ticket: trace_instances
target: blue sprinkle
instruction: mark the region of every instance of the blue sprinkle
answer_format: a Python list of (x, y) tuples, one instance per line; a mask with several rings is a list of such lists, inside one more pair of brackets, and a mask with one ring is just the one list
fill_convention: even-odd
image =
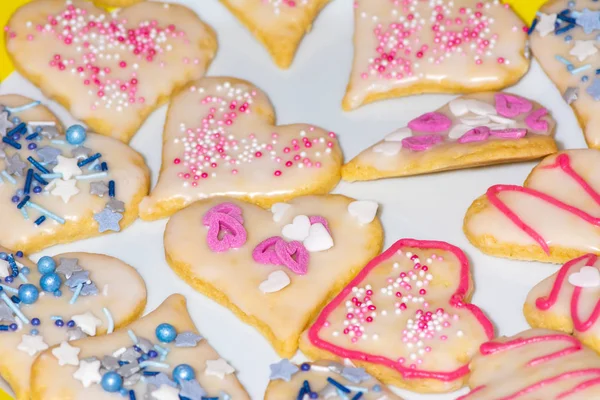
[(55, 139), (50, 141), (52, 142), (50, 143), (56, 144), (60, 144), (58, 145), (65, 144), (67, 143), (64, 140)]
[(25, 123), (21, 122), (15, 127), (6, 133), (6, 136), (12, 136), (16, 134), (19, 134), (24, 133), (27, 131), (27, 127)]
[(106, 162), (102, 162), (101, 165), (101, 170), (104, 171), (108, 171), (108, 166)]
[(350, 390), (346, 387), (332, 378), (328, 376), (327, 381), (330, 383), (340, 390), (345, 393), (350, 393)]
[(538, 20), (536, 16), (533, 21), (527, 33), (529, 35), (531, 35), (535, 29), (539, 21)]
[(555, 58), (556, 59), (564, 64), (568, 66), (571, 65), (572, 65), (572, 63), (563, 57), (559, 55), (556, 55)]
[(76, 288), (74, 293), (69, 303), (70, 305), (74, 304), (79, 296), (84, 285), (83, 283), (80, 283)]
[(4, 136), (2, 139), (3, 142), (19, 150), (20, 150), (22, 146), (9, 137), (8, 136)]
[(159, 372), (155, 371), (143, 371), (143, 375), (146, 376), (155, 376), (159, 374)]
[(7, 325), (0, 325), (0, 331), (7, 331), (9, 330), (9, 326)]
[(32, 329), (30, 332), (32, 336), (37, 336), (39, 333), (40, 332), (36, 329)]
[(581, 79), (581, 81), (585, 83), (586, 82), (590, 79), (589, 78), (587, 75), (584, 75)]
[(10, 183), (15, 184), (18, 182), (5, 170), (4, 169), (1, 173)]
[(116, 197), (115, 196), (115, 184), (114, 180), (110, 180), (112, 181), (109, 181), (109, 186), (108, 184), (109, 190), (109, 196), (112, 198)]
[(570, 24), (575, 24), (576, 22), (576, 20), (575, 19), (570, 17), (565, 14), (560, 14), (560, 12), (557, 16), (557, 19), (567, 22)]
[(16, 294), (17, 292), (18, 294), (18, 289), (12, 288), (12, 287), (0, 284), (0, 290), (4, 290), (8, 292)]
[(5, 109), (12, 113), (18, 113), (29, 109), (37, 106), (42, 103), (39, 101), (33, 101), (33, 102), (17, 107), (5, 107)]
[(575, 75), (588, 69), (592, 68), (591, 64), (586, 64), (588, 65), (585, 65), (575, 69), (571, 69), (570, 71), (572, 75)]
[(352, 400), (357, 400), (361, 398), (363, 394), (363, 392), (361, 392), (357, 393), (354, 397), (353, 395)]
[(62, 178), (62, 174), (60, 173), (46, 173), (41, 175), (41, 178), (46, 179), (57, 179)]
[(37, 132), (35, 132), (31, 134), (26, 137), (26, 140), (30, 141), (38, 137), (39, 137), (39, 133)]
[(34, 173), (33, 178), (38, 182), (43, 185), (48, 185), (48, 182), (39, 175), (40, 174)]
[(132, 341), (136, 344), (139, 342), (137, 337), (133, 331), (132, 330), (128, 330), (128, 334)]
[(27, 318), (16, 305), (12, 302), (8, 296), (4, 291), (0, 290), (0, 297), (13, 312), (23, 323), (28, 324), (31, 322)]
[(106, 172), (98, 172), (100, 173), (95, 173), (84, 175), (80, 175), (75, 177), (76, 180), (84, 180), (97, 179), (105, 177), (108, 175)]
[(555, 34), (558, 35), (565, 33), (573, 29), (576, 25), (572, 23), (564, 26), (560, 28), (555, 31)]
[(30, 163), (34, 165), (38, 170), (44, 174), (47, 174), (51, 172), (43, 166), (36, 160), (32, 157), (30, 155), (27, 159)]
[(32, 168), (28, 169), (25, 182), (24, 192), (25, 194), (29, 194), (31, 190), (31, 185), (33, 177), (33, 174), (34, 172)]
[(25, 208), (22, 208), (18, 210), (21, 212), (21, 213), (24, 219), (27, 220), (29, 219), (29, 215)]
[(30, 199), (30, 196), (25, 196), (17, 206), (18, 210), (19, 209), (23, 208)]
[(82, 167), (86, 165), (91, 163), (101, 157), (101, 155), (100, 153), (96, 153), (95, 155), (89, 157), (89, 158), (82, 160), (77, 163), (78, 167)]
[(26, 205), (37, 210), (43, 214), (61, 224), (65, 224), (65, 220), (62, 218), (44, 208), (40, 206), (35, 203), (28, 201)]
[(133, 390), (129, 390), (129, 399), (132, 400), (136, 400), (135, 392)]
[(372, 389), (375, 392), (380, 392), (382, 390), (380, 385), (379, 384), (375, 384)]
[(11, 295), (11, 301), (12, 299), (13, 303), (18, 304), (22, 301), (20, 299), (17, 295), (13, 295), (12, 297)]

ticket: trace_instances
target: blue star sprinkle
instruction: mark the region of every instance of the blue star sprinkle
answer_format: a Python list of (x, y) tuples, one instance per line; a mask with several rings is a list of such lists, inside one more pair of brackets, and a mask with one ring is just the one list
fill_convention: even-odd
[(68, 279), (75, 273), (83, 270), (78, 264), (78, 259), (74, 258), (60, 258), (60, 262), (58, 268), (57, 266), (56, 272), (62, 274)]
[(340, 375), (352, 383), (358, 384), (364, 381), (371, 379), (371, 376), (365, 372), (364, 368), (345, 367)]
[(0, 112), (0, 136), (4, 136), (8, 130), (13, 128), (14, 124), (9, 120), (9, 113), (3, 110), (1, 111)]
[(53, 147), (46, 146), (37, 150), (37, 154), (41, 159), (42, 162), (46, 164), (52, 164), (57, 163), (57, 156), (62, 154), (60, 150)]
[[(80, 293), (80, 296), (94, 296), (98, 294), (98, 290), (95, 284), (92, 282), (93, 283), (84, 285)], [(75, 288), (71, 288), (70, 291), (74, 291), (77, 289)]]
[(596, 78), (595, 78), (593, 82), (586, 90), (587, 93), (596, 101), (600, 101), (600, 79)]
[(175, 340), (175, 347), (196, 347), (197, 343), (204, 339), (203, 337), (193, 332), (183, 332), (178, 334)]
[(581, 26), (586, 34), (590, 34), (595, 30), (600, 29), (600, 11), (591, 11), (586, 8), (577, 16), (576, 21), (577, 25)]
[(94, 215), (94, 219), (98, 222), (99, 226), (99, 232), (102, 233), (109, 230), (117, 232), (121, 231), (120, 230), (119, 221), (123, 218), (122, 214), (114, 212), (107, 208), (105, 208), (100, 212)]
[(144, 379), (147, 385), (155, 385), (158, 389), (161, 385), (167, 385), (176, 388), (177, 384), (169, 378), (166, 374), (162, 372), (154, 376), (145, 376)]
[(203, 396), (206, 396), (206, 392), (195, 379), (190, 381), (182, 380), (180, 384), (181, 388), (180, 394), (179, 392), (180, 397), (186, 398), (192, 400), (201, 400)]
[(81, 284), (86, 284), (90, 283), (89, 275), (89, 271), (80, 271), (72, 274), (70, 278), (69, 277), (65, 283), (68, 287), (73, 288), (77, 287)]
[(26, 165), (21, 159), (19, 155), (20, 154), (15, 154), (11, 157), (6, 159), (6, 165), (7, 163), (6, 169), (7, 171), (10, 175), (23, 176), (23, 172), (26, 167)]
[(14, 323), (15, 321), (12, 310), (3, 302), (1, 303), (0, 304), (0, 321), (5, 321), (9, 322)]
[(289, 382), (294, 374), (300, 370), (295, 364), (290, 363), (288, 359), (282, 359), (280, 362), (270, 365), (271, 372), (270, 376), (270, 380), (275, 380), (280, 379)]

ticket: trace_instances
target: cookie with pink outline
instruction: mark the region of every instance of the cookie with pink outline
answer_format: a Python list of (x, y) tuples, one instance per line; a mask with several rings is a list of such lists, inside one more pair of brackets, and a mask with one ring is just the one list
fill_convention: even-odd
[(465, 255), (460, 249), (445, 242), (402, 239), (372, 261), (325, 307), (302, 337), (300, 349), (313, 359), (349, 360), (383, 382), (415, 391), (429, 393), (454, 391), (465, 384), (469, 374), (469, 361), (476, 353), (480, 345), (493, 337), (494, 331), (492, 324), (480, 309), (469, 302), (473, 292), (473, 286), (469, 263)]

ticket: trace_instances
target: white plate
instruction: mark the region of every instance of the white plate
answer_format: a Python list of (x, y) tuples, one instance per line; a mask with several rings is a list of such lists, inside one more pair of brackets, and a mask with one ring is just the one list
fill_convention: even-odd
[[(313, 123), (340, 134), (345, 159), (349, 160), (363, 149), (393, 130), (403, 126), (411, 119), (444, 104), (452, 96), (434, 95), (413, 97), (376, 103), (352, 112), (343, 112), (340, 105), (350, 70), (352, 55), (352, 0), (337, 0), (325, 8), (301, 46), (291, 69), (283, 72), (274, 65), (263, 48), (217, 0), (178, 0), (193, 9), (219, 33), (219, 53), (208, 73), (213, 76), (228, 75), (249, 80), (265, 90), (275, 106), (280, 124), (300, 122)], [(466, 208), (490, 186), (497, 183), (522, 184), (535, 162), (467, 170), (414, 177), (353, 184), (341, 183), (335, 192), (362, 199), (371, 199), (380, 203), (387, 247), (400, 238), (436, 239), (449, 242), (462, 248), (470, 258), (476, 286), (473, 302), (482, 308), (493, 321), (499, 335), (511, 335), (528, 328), (521, 311), (525, 296), (531, 287), (557, 270), (559, 266), (505, 260), (486, 256), (469, 244), (462, 231), (462, 221)], [(194, 291), (171, 271), (164, 260), (162, 236), (166, 220), (150, 223), (138, 221), (121, 233), (54, 247), (36, 256), (57, 254), (68, 251), (82, 251), (104, 253), (121, 259), (137, 268), (146, 280), (149, 294), (147, 310), (152, 310), (172, 292), (186, 295), (191, 314), (199, 330), (209, 341), (238, 371), (238, 376), (253, 399), (262, 399), (269, 377), (269, 364), (277, 361), (278, 357), (265, 339), (254, 329), (242, 323), (227, 310)], [(571, 110), (536, 63), (519, 85), (510, 90), (539, 102), (548, 108), (558, 121), (557, 139), (561, 148), (585, 148), (582, 133)], [(144, 155), (156, 181), (161, 159), (161, 138), (166, 106), (153, 113), (131, 142), (132, 147)], [(1, 83), (0, 93), (18, 93), (40, 99), (40, 92), (16, 73)], [(454, 400), (458, 394), (425, 396), (399, 391), (408, 400)], [(47, 103), (67, 123), (74, 122), (67, 112), (55, 103)]]

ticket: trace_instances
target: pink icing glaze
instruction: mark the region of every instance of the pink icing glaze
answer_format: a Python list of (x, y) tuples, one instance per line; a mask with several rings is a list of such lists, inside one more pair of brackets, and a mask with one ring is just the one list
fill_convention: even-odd
[(360, 273), (325, 307), (309, 330), (308, 334), (310, 342), (315, 346), (330, 352), (340, 357), (364, 361), (375, 364), (380, 364), (396, 370), (401, 373), (404, 379), (433, 379), (443, 381), (451, 381), (461, 378), (469, 373), (469, 366), (465, 365), (451, 372), (430, 371), (408, 368), (398, 362), (383, 356), (356, 351), (335, 345), (319, 337), (319, 332), (325, 325), (329, 316), (344, 300), (351, 292), (353, 287), (357, 287), (369, 275), (372, 270), (392, 256), (399, 250), (405, 247), (424, 249), (438, 249), (452, 252), (459, 260), (461, 266), (459, 286), (449, 302), (450, 307), (465, 308), (471, 312), (484, 329), (487, 336), (491, 341), (494, 335), (494, 330), (492, 324), (478, 307), (463, 301), (465, 294), (469, 292), (471, 286), (470, 281), (470, 272), (468, 260), (462, 251), (458, 248), (445, 242), (433, 241), (421, 241), (413, 239), (401, 239), (380, 255), (370, 261)]
[[(480, 353), (485, 356), (494, 354), (499, 352), (517, 349), (530, 344), (551, 341), (563, 341), (568, 342), (571, 346), (551, 354), (535, 358), (527, 363), (526, 366), (533, 366), (542, 364), (580, 351), (583, 347), (581, 343), (574, 337), (564, 334), (555, 334), (551, 335), (543, 335), (525, 339), (519, 338), (505, 343), (493, 342), (489, 342), (480, 346)], [(553, 383), (572, 378), (576, 378), (587, 375), (600, 376), (600, 368), (589, 368), (575, 371), (570, 371), (539, 381), (516, 392), (510, 395), (503, 397), (502, 400), (514, 400), (524, 395), (529, 395), (536, 390)], [(578, 385), (571, 389), (558, 395), (556, 398), (561, 399), (600, 383), (600, 378), (595, 377)], [(485, 386), (480, 386), (472, 390), (469, 394), (460, 397), (456, 400), (467, 400), (477, 393), (485, 388)]]
[(297, 241), (287, 242), (284, 240), (278, 240), (275, 244), (275, 252), (281, 263), (292, 271), (299, 275), (305, 275), (308, 271), (308, 266), (310, 259), (310, 255), (302, 243)]
[[(495, 207), (514, 223), (517, 227), (523, 231), (538, 243), (545, 252), (549, 254), (550, 250), (544, 238), (530, 226), (528, 225), (504, 203), (498, 197), (498, 193), (506, 191), (511, 191), (523, 193), (540, 199), (556, 207), (566, 211), (587, 222), (593, 225), (600, 226), (600, 219), (594, 217), (582, 210), (573, 206), (567, 204), (551, 196), (533, 189), (514, 185), (496, 185), (489, 188), (486, 195), (491, 204)], [(577, 172), (573, 170), (570, 164), (570, 157), (566, 154), (561, 154), (556, 157), (556, 163), (543, 167), (544, 169), (560, 168), (590, 195), (595, 202), (600, 205), (600, 196)]]
[(452, 121), (445, 115), (441, 113), (437, 112), (430, 112), (420, 116), (415, 119), (411, 120), (408, 124), (409, 128), (414, 131), (432, 133), (437, 133), (445, 131), (449, 129), (452, 125)]
[(507, 139), (519, 139), (525, 137), (527, 133), (527, 129), (517, 128), (508, 128), (506, 129), (496, 130), (492, 130), (491, 129), (490, 134), (495, 137)]
[(214, 252), (224, 252), (230, 249), (243, 247), (247, 240), (247, 233), (245, 229), (238, 219), (228, 214), (217, 212), (208, 212), (203, 219), (203, 224), (209, 228), (207, 235), (207, 243), (210, 249)]
[(497, 113), (502, 116), (510, 118), (513, 118), (523, 113), (531, 112), (533, 105), (529, 100), (516, 96), (504, 93), (495, 93), (496, 109)]
[(467, 143), (475, 142), (479, 142), (487, 140), (490, 135), (490, 129), (485, 126), (481, 126), (470, 130), (466, 132), (463, 136), (458, 139), (458, 142), (462, 144)]
[(432, 134), (428, 135), (416, 136), (407, 137), (402, 140), (402, 145), (403, 147), (413, 151), (424, 151), (429, 149), (442, 141), (442, 137), (438, 134)]
[(525, 118), (525, 122), (529, 128), (534, 130), (541, 131), (546, 131), (549, 129), (549, 125), (547, 121), (541, 119), (548, 114), (547, 109), (543, 108), (534, 111)]
[(275, 251), (275, 245), (278, 241), (283, 240), (281, 237), (274, 236), (264, 240), (256, 246), (252, 253), (253, 259), (258, 263), (267, 265), (271, 264), (276, 265), (280, 265), (282, 264)]
[[(570, 269), (576, 264), (583, 260), (587, 260), (585, 265), (592, 266), (597, 262), (598, 258), (595, 254), (588, 254), (565, 263), (558, 273), (550, 294), (547, 298), (543, 297), (536, 299), (536, 307), (541, 310), (547, 310), (553, 306), (557, 302), (563, 283), (567, 280)], [(584, 332), (591, 328), (597, 321), (600, 315), (600, 298), (597, 302), (590, 316), (586, 321), (582, 321), (579, 317), (579, 299), (583, 288), (575, 286), (571, 299), (570, 307), (572, 320), (576, 331)]]

